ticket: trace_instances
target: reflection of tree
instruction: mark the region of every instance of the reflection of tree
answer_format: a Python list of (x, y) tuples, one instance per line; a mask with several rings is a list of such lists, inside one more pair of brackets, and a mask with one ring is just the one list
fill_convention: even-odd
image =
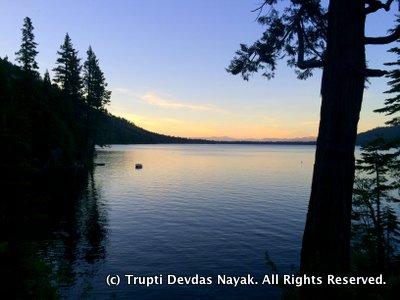
[(86, 201), (86, 223), (84, 235), (85, 239), (89, 246), (85, 255), (85, 258), (88, 263), (93, 263), (101, 259), (105, 259), (105, 249), (103, 241), (104, 241), (106, 233), (104, 226), (105, 220), (104, 209), (101, 205), (98, 200), (99, 198), (97, 190), (96, 190), (93, 172), (90, 172), (90, 177), (88, 185)]
[(82, 290), (81, 287), (87, 278), (92, 276), (97, 270), (97, 263), (104, 259), (106, 255), (105, 245), (106, 231), (105, 227), (106, 223), (105, 209), (101, 202), (92, 171), (90, 171), (88, 175), (84, 180), (82, 188), (73, 201), (70, 199), (68, 207), (64, 206), (62, 210), (57, 212), (62, 215), (62, 220), (55, 232), (55, 239), (51, 241), (51, 245), (47, 251), (49, 259), (53, 266), (56, 277), (57, 285), (66, 289), (77, 289)]

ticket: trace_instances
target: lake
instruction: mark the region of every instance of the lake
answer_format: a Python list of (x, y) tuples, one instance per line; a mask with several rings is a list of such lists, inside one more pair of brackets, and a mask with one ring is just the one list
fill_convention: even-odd
[[(315, 146), (302, 145), (116, 145), (98, 150), (95, 169), (75, 208), (73, 225), (66, 226), (55, 233), (58, 238), (50, 244), (47, 254), (59, 275), (60, 294), (66, 299), (277, 299), (281, 291), (275, 286), (261, 283), (265, 274), (272, 274), (266, 263), (265, 254), (267, 252), (282, 274), (294, 274), (293, 266), (299, 266), (301, 243), (310, 191)], [(233, 281), (226, 280), (234, 276), (253, 277), (258, 284), (234, 286)], [(135, 163), (142, 163), (143, 169), (135, 169)], [(217, 282), (224, 277), (226, 282)]]

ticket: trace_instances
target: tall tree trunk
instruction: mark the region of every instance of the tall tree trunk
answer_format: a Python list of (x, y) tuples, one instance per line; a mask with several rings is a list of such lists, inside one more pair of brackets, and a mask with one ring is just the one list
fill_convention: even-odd
[(345, 274), (349, 267), (349, 253), (352, 194), (354, 175), (354, 149), (365, 81), (364, 12), (364, 1), (354, 0), (331, 0), (329, 6), (327, 46), (321, 89), (322, 99), (321, 114), (314, 169), (311, 194), (303, 240), (301, 258), (301, 271), (306, 274), (323, 276), (329, 274)]

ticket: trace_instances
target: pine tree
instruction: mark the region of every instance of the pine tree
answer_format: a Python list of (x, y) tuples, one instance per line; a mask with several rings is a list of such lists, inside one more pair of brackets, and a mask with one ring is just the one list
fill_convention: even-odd
[(63, 90), (66, 97), (76, 101), (81, 98), (82, 80), (81, 75), (81, 71), (80, 58), (77, 57), (78, 52), (74, 49), (70, 38), (68, 32), (65, 37), (64, 42), (60, 47), (60, 51), (56, 52), (59, 56), (56, 62), (57, 66), (53, 70), (55, 73), (54, 81), (61, 86)]
[(51, 81), (49, 73), (47, 69), (46, 70), (46, 71), (43, 78), (43, 82), (47, 85), (49, 86), (51, 85)]
[[(395, 96), (391, 98), (385, 99), (385, 107), (375, 110), (375, 112), (384, 113), (387, 115), (393, 115), (396, 113), (400, 112), (400, 67), (399, 69), (400, 63), (400, 47), (394, 47), (388, 51), (398, 55), (398, 59), (394, 62), (387, 63), (384, 65), (393, 66), (397, 66), (397, 69), (392, 70), (389, 74), (388, 77), (392, 79), (387, 83), (392, 87), (387, 91), (384, 92), (390, 94), (395, 94)], [(400, 116), (395, 116), (390, 120), (386, 122), (386, 124), (396, 126), (400, 126)]]
[(398, 237), (400, 236), (400, 224), (391, 203), (399, 203), (400, 199), (394, 196), (394, 191), (400, 191), (400, 186), (398, 180), (397, 172), (399, 168), (399, 162), (398, 157), (400, 153), (392, 150), (397, 145), (386, 143), (383, 138), (378, 138), (369, 144), (362, 147), (361, 158), (357, 160), (356, 170), (358, 170), (353, 191), (353, 231), (355, 234), (354, 246), (366, 258), (368, 267), (374, 269), (374, 271), (383, 271), (387, 268), (394, 253), (395, 245), (399, 243)]
[(111, 92), (106, 89), (107, 85), (104, 75), (99, 66), (99, 62), (90, 45), (87, 54), (87, 59), (84, 64), (83, 77), (84, 92), (86, 101), (88, 106), (97, 110), (103, 109), (105, 105), (109, 103), (110, 101)]
[(20, 64), (23, 70), (34, 73), (36, 75), (38, 75), (38, 67), (37, 63), (35, 59), (38, 53), (36, 49), (37, 44), (34, 40), (33, 27), (30, 17), (25, 17), (23, 26), (22, 31), (22, 40), (21, 47), (19, 51), (15, 53), (17, 57), (16, 56), (16, 61)]
[(106, 89), (107, 85), (104, 75), (100, 68), (98, 60), (90, 45), (87, 54), (87, 59), (84, 64), (83, 69), (83, 90), (87, 106), (86, 109), (86, 134), (88, 153), (93, 154), (94, 146), (96, 143), (97, 130), (99, 119), (99, 112), (104, 110), (105, 105), (109, 103), (111, 92)]

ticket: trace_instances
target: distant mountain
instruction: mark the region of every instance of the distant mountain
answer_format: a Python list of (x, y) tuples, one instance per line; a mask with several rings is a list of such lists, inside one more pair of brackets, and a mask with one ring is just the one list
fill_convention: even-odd
[(307, 142), (307, 143), (316, 141), (316, 137), (308, 137), (286, 138), (274, 138), (252, 139), (242, 139), (234, 138), (227, 136), (212, 136), (210, 137), (201, 137), (201, 139), (206, 140), (208, 140), (220, 142), (241, 142), (239, 143), (245, 142), (258, 143), (256, 142), (263, 143), (273, 143), (280, 142), (284, 143), (291, 142)]
[[(245, 140), (232, 138), (232, 137), (223, 136), (221, 137), (205, 137), (204, 140), (211, 140), (221, 142), (236, 143), (234, 142), (243, 143), (247, 142), (252, 143), (307, 143), (305, 144), (315, 143), (317, 138), (312, 136), (306, 137), (289, 138), (281, 139), (274, 138), (254, 139), (249, 139)], [(356, 145), (363, 145), (379, 137), (382, 137), (388, 140), (400, 138), (400, 126), (392, 126), (390, 127), (380, 127), (369, 130), (365, 132), (359, 133), (357, 136)]]
[(261, 141), (266, 142), (305, 142), (309, 143), (310, 142), (314, 142), (316, 141), (316, 137), (310, 136), (306, 137), (304, 137), (288, 138), (277, 139), (275, 138), (266, 138), (261, 140)]
[(221, 142), (232, 142), (239, 141), (239, 139), (234, 138), (227, 136), (211, 136), (207, 137), (200, 137), (200, 139), (205, 140)]
[(400, 126), (392, 126), (388, 127), (380, 127), (361, 133), (360, 132), (357, 136), (356, 144), (359, 145), (364, 145), (379, 137), (383, 137), (386, 140), (399, 139), (400, 137)]

